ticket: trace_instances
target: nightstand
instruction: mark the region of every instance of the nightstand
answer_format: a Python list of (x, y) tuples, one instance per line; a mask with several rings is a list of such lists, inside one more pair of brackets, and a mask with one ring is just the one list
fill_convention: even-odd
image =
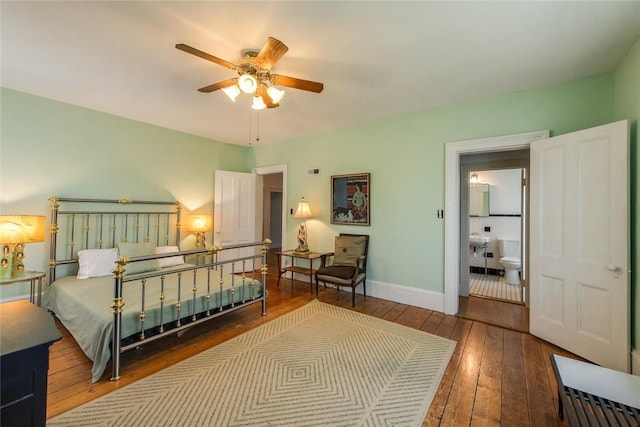
[[(279, 274), (278, 277), (277, 285), (279, 285), (281, 276), (287, 272), (291, 272), (291, 277), (293, 281), (294, 273), (304, 274), (309, 276), (309, 282), (311, 291), (313, 291), (313, 277), (316, 271), (313, 267), (314, 260), (319, 259), (321, 260), (321, 264), (324, 264), (324, 260), (329, 253), (310, 252), (304, 253), (298, 253), (293, 250), (287, 250), (289, 251), (276, 252), (278, 263)], [(308, 266), (299, 266), (295, 265), (295, 259), (302, 259), (308, 261)], [(282, 257), (291, 257), (291, 265), (282, 267)]]
[[(30, 302), (34, 304), (36, 303), (36, 294), (37, 296), (37, 305), (41, 307), (42, 291), (42, 283), (43, 279), (47, 274), (43, 272), (33, 271), (25, 271), (23, 275), (19, 277), (14, 278), (0, 279), (0, 285), (5, 285), (17, 283), (30, 282)], [(35, 293), (36, 285), (37, 280), (37, 294)]]

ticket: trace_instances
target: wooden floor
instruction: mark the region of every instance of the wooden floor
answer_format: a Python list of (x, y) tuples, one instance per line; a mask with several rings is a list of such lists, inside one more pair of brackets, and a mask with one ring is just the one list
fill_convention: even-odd
[(515, 330), (521, 332), (529, 332), (529, 309), (520, 303), (510, 302), (483, 297), (470, 296), (468, 297), (459, 297), (459, 307), (458, 316), (463, 317), (467, 319), (479, 321), (492, 325)]
[[(558, 400), (555, 381), (549, 357), (554, 352), (570, 357), (576, 357), (531, 335), (481, 322), (375, 298), (358, 295), (355, 310), (370, 315), (455, 340), (458, 344), (422, 426), (565, 426), (557, 417)], [(124, 354), (122, 361), (122, 378), (114, 383), (108, 380), (110, 366), (99, 383), (91, 384), (91, 363), (58, 321), (58, 328), (63, 332), (63, 339), (51, 346), (49, 375), (47, 418), (54, 416), (133, 382), (302, 306), (315, 298), (307, 283), (283, 279), (279, 287), (275, 285), (277, 276), (269, 275), (268, 316), (260, 316), (260, 304), (247, 307), (211, 322), (194, 327), (179, 337), (171, 336)], [(351, 309), (350, 292), (320, 287), (320, 301)]]

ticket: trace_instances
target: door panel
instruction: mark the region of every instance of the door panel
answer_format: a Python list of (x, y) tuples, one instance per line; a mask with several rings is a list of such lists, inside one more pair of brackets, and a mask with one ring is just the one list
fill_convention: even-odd
[(531, 316), (530, 323), (531, 333), (597, 363), (610, 368), (628, 372), (630, 359), (628, 252), (629, 248), (628, 185), (628, 123), (623, 121), (531, 143), (531, 271)]
[[(256, 216), (255, 205), (255, 174), (223, 171), (215, 171), (214, 220), (214, 244), (224, 246), (243, 243), (255, 242), (255, 220)], [(226, 258), (250, 255), (250, 249), (244, 249), (243, 254), (238, 250), (222, 252)]]

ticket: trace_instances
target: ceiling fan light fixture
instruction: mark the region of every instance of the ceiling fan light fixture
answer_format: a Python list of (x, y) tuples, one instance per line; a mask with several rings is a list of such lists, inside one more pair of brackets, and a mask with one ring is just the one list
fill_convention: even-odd
[(253, 75), (249, 74), (244, 74), (239, 77), (238, 81), (238, 85), (241, 91), (245, 93), (254, 93), (257, 87), (257, 80)]
[(277, 88), (273, 86), (269, 86), (267, 89), (267, 93), (268, 95), (272, 100), (274, 104), (278, 104), (281, 101), (285, 94), (285, 91)]
[(233, 85), (222, 89), (225, 94), (234, 102), (237, 97), (241, 92), (240, 88), (236, 85)]
[(266, 105), (263, 100), (261, 96), (254, 96), (253, 98), (252, 109), (257, 110), (261, 110), (266, 108)]

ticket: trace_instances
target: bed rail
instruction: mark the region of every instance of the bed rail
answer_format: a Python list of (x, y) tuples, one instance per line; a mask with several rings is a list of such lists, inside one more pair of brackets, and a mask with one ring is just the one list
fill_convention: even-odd
[[(119, 380), (121, 370), (121, 354), (141, 345), (194, 326), (249, 305), (261, 302), (261, 315), (266, 315), (267, 255), (271, 241), (267, 239), (262, 241), (211, 248), (207, 250), (181, 251), (182, 255), (211, 255), (213, 261), (195, 266), (189, 265), (174, 270), (169, 274), (178, 276), (177, 300), (170, 304), (164, 304), (165, 295), (163, 288), (160, 298), (160, 323), (149, 329), (145, 329), (146, 308), (145, 287), (148, 279), (160, 277), (162, 285), (168, 273), (154, 271), (129, 277), (125, 275), (126, 267), (129, 263), (146, 261), (162, 257), (175, 256), (177, 253), (151, 256), (127, 257), (119, 257), (114, 270), (114, 295), (111, 307), (113, 313), (112, 358), (112, 373), (111, 380)], [(138, 283), (143, 294), (142, 305), (139, 309), (141, 324), (140, 331), (135, 336), (122, 337), (122, 314), (126, 302), (123, 296), (123, 287), (125, 283), (131, 284)], [(221, 261), (217, 260), (218, 256), (226, 250), (259, 248), (259, 253)], [(253, 281), (247, 288), (248, 272), (252, 275), (259, 274), (262, 290), (258, 293), (253, 290)], [(201, 270), (207, 271), (206, 292), (198, 292), (202, 284), (196, 282), (196, 273)], [(178, 311), (177, 319), (167, 322), (163, 321), (166, 311)], [(183, 314), (182, 310), (187, 297), (191, 299), (191, 310)], [(222, 298), (223, 288), (231, 294), (228, 302), (224, 303)], [(204, 309), (197, 311), (196, 298), (204, 302)], [(193, 273), (192, 282), (187, 276), (184, 288), (182, 284), (183, 275)], [(219, 291), (217, 301), (211, 301), (216, 285)], [(225, 272), (229, 272), (231, 284), (225, 283)], [(234, 297), (237, 289), (241, 293), (237, 302)], [(260, 262), (259, 270), (253, 267), (256, 260)]]

